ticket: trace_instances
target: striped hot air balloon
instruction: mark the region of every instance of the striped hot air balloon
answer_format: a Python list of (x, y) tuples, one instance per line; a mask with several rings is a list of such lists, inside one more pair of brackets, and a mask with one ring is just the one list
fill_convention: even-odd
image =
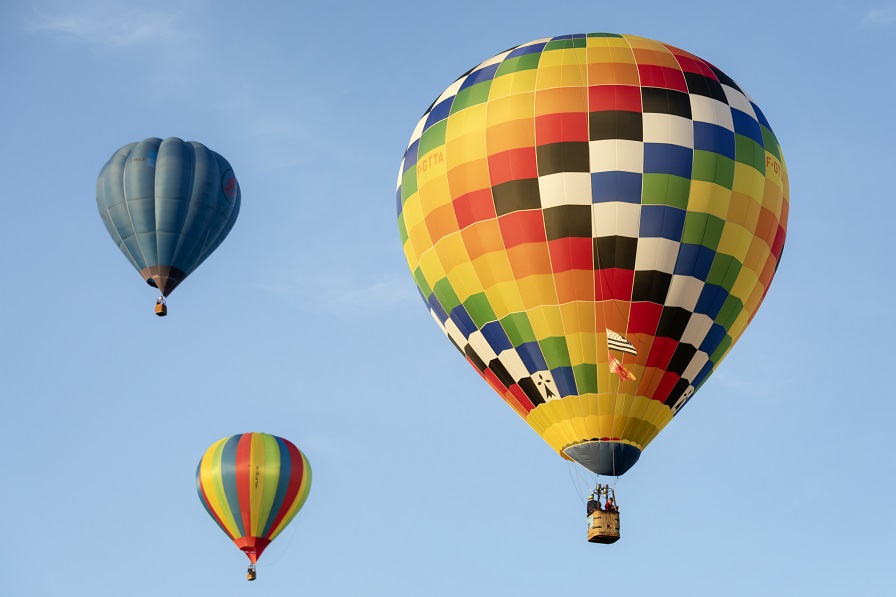
[(197, 492), (204, 507), (219, 526), (250, 559), (254, 575), (254, 566), (264, 550), (283, 530), (297, 514), (307, 499), (311, 484), (311, 470), (307, 458), (296, 446), (286, 439), (263, 433), (246, 433), (223, 438), (212, 445), (200, 460), (196, 474)]
[(398, 226), (406, 258), (421, 296), (441, 329), (494, 390), (558, 453), (599, 474), (620, 475), (633, 466), (647, 446), (716, 369), (756, 313), (775, 274), (784, 247), (789, 205), (788, 176), (779, 142), (763, 112), (744, 90), (716, 66), (674, 46), (635, 36), (600, 33), (568, 35), (532, 41), (496, 55), (468, 71), (438, 96), (416, 125), (400, 167), (397, 192)]

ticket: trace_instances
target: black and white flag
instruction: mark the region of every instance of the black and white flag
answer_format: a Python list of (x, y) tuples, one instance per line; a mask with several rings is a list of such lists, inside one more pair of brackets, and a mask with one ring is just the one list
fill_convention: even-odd
[(630, 354), (637, 355), (637, 351), (633, 345), (621, 335), (611, 330), (607, 329), (607, 339), (608, 349)]

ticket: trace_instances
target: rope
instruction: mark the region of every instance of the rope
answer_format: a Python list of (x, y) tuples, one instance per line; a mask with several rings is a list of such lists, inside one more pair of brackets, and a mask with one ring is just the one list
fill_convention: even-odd
[(297, 531), (297, 527), (293, 527), (286, 545), (280, 552), (276, 558), (272, 561), (266, 561), (264, 565), (256, 564), (256, 567), (262, 567), (265, 569), (272, 567), (280, 561), (288, 550), (294, 538)]
[[(585, 493), (592, 492), (597, 481), (592, 482), (591, 480), (582, 477), (582, 472), (580, 468), (571, 462), (567, 462), (568, 472), (575, 491), (579, 499), (583, 505), (586, 503), (584, 497)], [(580, 484), (588, 488), (584, 491), (581, 491)], [(573, 477), (572, 469), (575, 468), (576, 473)], [(599, 475), (597, 475), (598, 481), (599, 479)]]

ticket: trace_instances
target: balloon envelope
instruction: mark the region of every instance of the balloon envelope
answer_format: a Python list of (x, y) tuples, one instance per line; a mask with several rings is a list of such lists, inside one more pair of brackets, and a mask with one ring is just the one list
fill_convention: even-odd
[(774, 276), (784, 244), (789, 202), (787, 173), (778, 140), (757, 104), (730, 78), (712, 64), (673, 46), (634, 36), (599, 33), (540, 39), (511, 49), (483, 62), (447, 87), (417, 123), (400, 168), (397, 193), (398, 224), (407, 261), (421, 295), (440, 328), (500, 396), (557, 452), (599, 474), (622, 475), (717, 367), (755, 314)]
[(311, 470), (307, 458), (294, 444), (282, 438), (262, 433), (245, 433), (223, 438), (210, 447), (199, 462), (196, 474), (197, 492), (204, 507), (219, 526), (248, 557), (253, 564), (272, 540), (276, 538), (296, 515), (306, 501), (311, 485)]
[(230, 164), (220, 155), (197, 142), (185, 142), (177, 138), (151, 138), (121, 147), (102, 168), (97, 180), (97, 206), (107, 230), (122, 252), (144, 279), (167, 296), (216, 249), (232, 229), (240, 209), (240, 188)]

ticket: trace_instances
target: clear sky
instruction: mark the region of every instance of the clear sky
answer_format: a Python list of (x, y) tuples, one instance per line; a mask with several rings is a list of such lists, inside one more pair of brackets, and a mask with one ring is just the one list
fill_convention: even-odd
[[(0, 596), (314, 595), (318, 596), (673, 595), (892, 595), (892, 560), (896, 550), (892, 440), (896, 398), (888, 382), (893, 350), (893, 192), (896, 2), (562, 2), (302, 2), (23, 0), (0, 4), (0, 164), (5, 188), (0, 215), (2, 434), (7, 456), (0, 480)], [(622, 540), (611, 547), (585, 542), (584, 491), (594, 478), (558, 457), (469, 367), (432, 322), (408, 273), (396, 225), (395, 186), (400, 160), (418, 118), (443, 89), (465, 70), (509, 47), (541, 37), (594, 31), (629, 33), (665, 41), (711, 61), (737, 81), (761, 106), (782, 145), (790, 174), (791, 220), (781, 267), (759, 314), (720, 368), (616, 486), (622, 513)], [(108, 237), (95, 207), (95, 181), (101, 167), (119, 146), (153, 136), (199, 140), (231, 161), (242, 188), (242, 212), (228, 240), (170, 297), (168, 318), (152, 316), (154, 296)], [(194, 471), (205, 449), (222, 436), (258, 430), (292, 439), (307, 455), (315, 472), (310, 497), (297, 518), (263, 555), (256, 584), (243, 580), (247, 560), (205, 513), (195, 493)]]

